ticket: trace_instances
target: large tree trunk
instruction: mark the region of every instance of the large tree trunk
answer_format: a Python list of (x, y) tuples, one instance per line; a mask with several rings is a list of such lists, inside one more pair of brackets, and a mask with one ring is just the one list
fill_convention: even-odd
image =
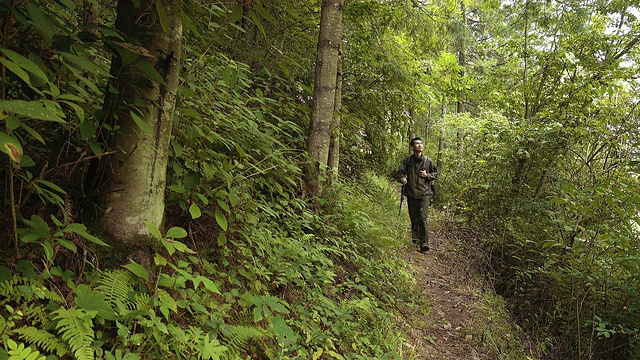
[(314, 99), (311, 118), (308, 133), (308, 140), (307, 149), (309, 156), (308, 164), (305, 170), (305, 185), (310, 196), (318, 196), (321, 192), (321, 179), (325, 173), (324, 169), (328, 164), (328, 158), (332, 124), (335, 104), (335, 98), (340, 42), (342, 38), (342, 9), (344, 0), (323, 0), (322, 5), (315, 78), (314, 89)]
[[(103, 220), (106, 232), (118, 244), (131, 251), (151, 242), (146, 223), (149, 222), (161, 227), (164, 213), (166, 173), (169, 145), (176, 99), (180, 62), (182, 27), (180, 20), (176, 17), (171, 4), (165, 3), (166, 18), (158, 15), (158, 5), (152, 0), (141, 0), (141, 7), (136, 7), (133, 0), (118, 0), (116, 28), (124, 33), (130, 40), (140, 44), (128, 46), (120, 52), (131, 52), (139, 54), (135, 61), (123, 63), (122, 56), (115, 56), (110, 73), (116, 76), (115, 87), (118, 92), (117, 100), (108, 96), (106, 101), (113, 110), (113, 122), (119, 129), (109, 145), (114, 153), (109, 159), (105, 198), (106, 206)], [(162, 78), (163, 83), (144, 74), (139, 65), (144, 62), (150, 64)]]

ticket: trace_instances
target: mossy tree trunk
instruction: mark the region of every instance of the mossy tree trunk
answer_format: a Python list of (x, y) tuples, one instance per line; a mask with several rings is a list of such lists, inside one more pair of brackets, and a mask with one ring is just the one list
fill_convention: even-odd
[(105, 108), (112, 109), (106, 123), (113, 123), (118, 129), (109, 144), (113, 153), (107, 162), (106, 205), (103, 221), (107, 234), (127, 252), (151, 245), (150, 236), (146, 225), (147, 221), (161, 227), (164, 215), (166, 171), (168, 160), (168, 150), (176, 101), (181, 50), (182, 24), (175, 14), (175, 3), (165, 1), (159, 5), (151, 0), (142, 0), (138, 7), (133, 0), (118, 0), (116, 27), (133, 43), (120, 48), (112, 63), (111, 72), (115, 79), (111, 96), (107, 96)]
[(321, 194), (321, 180), (325, 174), (324, 168), (328, 165), (331, 131), (331, 127), (334, 117), (335, 101), (340, 43), (342, 36), (342, 22), (343, 0), (323, 0), (322, 5), (315, 78), (314, 91), (314, 99), (311, 118), (308, 133), (307, 149), (309, 156), (308, 164), (305, 170), (305, 183), (308, 195), (315, 196)]

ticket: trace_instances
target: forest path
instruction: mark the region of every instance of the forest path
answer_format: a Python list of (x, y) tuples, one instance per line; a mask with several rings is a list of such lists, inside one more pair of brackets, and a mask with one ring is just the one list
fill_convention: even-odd
[(423, 304), (420, 309), (411, 309), (405, 304), (398, 305), (404, 317), (401, 327), (408, 340), (406, 345), (408, 352), (406, 359), (472, 360), (496, 359), (495, 352), (491, 350), (491, 345), (484, 339), (485, 333), (481, 326), (489, 321), (486, 303), (483, 299), (486, 290), (479, 274), (475, 273), (464, 253), (464, 248), (458, 241), (430, 235), (430, 251), (424, 254), (418, 253), (410, 243), (404, 246), (399, 252), (411, 266), (408, 270), (415, 277), (415, 290), (414, 297), (417, 303)]

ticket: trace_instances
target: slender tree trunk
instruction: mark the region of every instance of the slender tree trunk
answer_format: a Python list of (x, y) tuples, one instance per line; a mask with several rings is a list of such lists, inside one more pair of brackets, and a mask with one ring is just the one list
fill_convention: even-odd
[(313, 196), (321, 195), (322, 189), (321, 181), (325, 172), (324, 168), (328, 165), (329, 148), (336, 95), (336, 87), (340, 42), (342, 38), (342, 9), (344, 0), (323, 0), (322, 5), (315, 78), (314, 91), (314, 99), (311, 118), (308, 133), (307, 151), (309, 155), (309, 160), (305, 172), (305, 183), (308, 195)]
[(84, 30), (95, 34), (96, 30), (90, 26), (98, 24), (99, 14), (99, 10), (96, 2), (89, 0), (76, 0), (77, 4), (82, 7), (81, 23), (86, 29)]
[(341, 112), (342, 78), (342, 59), (339, 57), (338, 66), (336, 84), (334, 111), (331, 134), (329, 154), (328, 161), (328, 165), (336, 178), (339, 174), (339, 168), (340, 148), (341, 134), (340, 129), (341, 117), (340, 110)]
[[(439, 171), (443, 171), (441, 170), (442, 162), (442, 154), (444, 150), (445, 142), (443, 133), (441, 131), (438, 144), (438, 150), (436, 163), (436, 167)], [(442, 117), (443, 119), (446, 114), (446, 104), (444, 96), (443, 96), (441, 104), (441, 119)]]
[(425, 123), (425, 140), (428, 144), (431, 140), (432, 126), (433, 121), (432, 114), (432, 102), (428, 102), (428, 112), (427, 119)]
[[(151, 244), (146, 222), (161, 227), (165, 206), (165, 190), (168, 150), (175, 106), (180, 64), (182, 25), (170, 3), (164, 2), (163, 6), (167, 14), (167, 18), (161, 19), (156, 9), (160, 5), (151, 0), (142, 0), (140, 6), (136, 7), (133, 0), (118, 0), (116, 28), (132, 41), (138, 42), (141, 46), (133, 45), (121, 51), (138, 53), (138, 57), (132, 62), (123, 64), (122, 58), (115, 56), (111, 71), (116, 77), (114, 85), (119, 95), (117, 100), (108, 97), (106, 101), (113, 102), (114, 123), (118, 126), (118, 131), (111, 141), (111, 149), (115, 152), (109, 159), (106, 188), (106, 209), (103, 220), (106, 231), (116, 243), (128, 250), (133, 250)], [(139, 65), (147, 62), (162, 77), (163, 83), (144, 74)]]
[[(460, 77), (463, 78), (465, 74), (466, 59), (466, 55), (465, 42), (464, 35), (460, 35), (460, 37), (458, 41), (459, 45), (458, 54), (458, 63), (461, 68), (460, 73)], [(464, 102), (466, 95), (465, 90), (461, 89), (458, 95), (456, 106), (457, 113), (459, 114), (464, 112)], [(460, 8), (462, 17), (462, 21), (466, 26), (466, 10), (464, 2), (460, 2)]]
[(523, 80), (523, 89), (525, 105), (524, 114), (524, 119), (529, 120), (530, 118), (529, 90), (528, 89), (528, 62), (529, 56), (528, 52), (529, 30), (528, 15), (529, 17), (529, 2), (527, 1), (525, 2), (524, 21), (524, 48), (523, 55), (524, 59)]
[[(463, 78), (465, 74), (466, 58), (466, 52), (464, 35), (462, 35), (459, 40), (458, 57), (458, 63), (461, 68), (460, 73), (460, 77)], [(458, 127), (457, 132), (457, 148), (458, 167), (462, 166), (464, 157), (462, 155), (464, 149), (464, 145), (463, 141), (464, 137), (464, 130), (462, 127)], [(458, 98), (456, 104), (456, 110), (457, 114), (461, 114), (465, 112), (464, 105), (466, 94), (465, 90), (461, 89), (458, 95)], [(464, 2), (460, 2), (460, 7), (463, 25), (464, 23), (466, 26), (466, 10)]]
[[(409, 140), (413, 139), (416, 135), (415, 134), (415, 125), (413, 109), (408, 109), (409, 115), (409, 122), (407, 130), (407, 136), (408, 140)], [(410, 144), (407, 142), (408, 149), (409, 155), (413, 155), (413, 150)]]

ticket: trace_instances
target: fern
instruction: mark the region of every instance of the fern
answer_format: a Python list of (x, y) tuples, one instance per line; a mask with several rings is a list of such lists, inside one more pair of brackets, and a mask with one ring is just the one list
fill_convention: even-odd
[(25, 319), (30, 320), (27, 322), (31, 325), (42, 324), (43, 326), (51, 322), (49, 319), (46, 312), (46, 308), (42, 305), (38, 303), (32, 303), (22, 306), (21, 310)]
[(239, 353), (243, 348), (247, 348), (250, 341), (253, 340), (262, 340), (268, 333), (262, 328), (250, 326), (237, 326), (227, 325), (222, 327), (222, 334), (226, 343), (226, 345), (232, 353)]
[(136, 293), (135, 296), (135, 309), (140, 310), (148, 309), (150, 306), (151, 297), (147, 294), (143, 293)]
[(0, 299), (4, 299), (0, 303), (1, 304), (9, 303), (13, 301), (20, 302), (24, 299), (28, 299), (27, 293), (21, 290), (19, 286), (25, 283), (25, 279), (19, 278), (14, 277), (13, 279), (0, 283)]
[(21, 339), (36, 345), (43, 350), (50, 353), (56, 353), (60, 357), (67, 355), (70, 351), (68, 344), (62, 341), (54, 335), (44, 330), (38, 329), (32, 326), (29, 327), (16, 329), (15, 332), (19, 334)]
[(12, 301), (20, 302), (22, 299), (27, 300), (37, 298), (39, 299), (50, 300), (57, 302), (63, 302), (64, 298), (57, 293), (49, 290), (41, 283), (30, 278), (14, 277), (13, 279), (2, 282), (0, 282), (0, 299), (5, 298), (0, 303), (3, 304)]
[(94, 359), (93, 344), (94, 332), (93, 330), (92, 315), (86, 311), (74, 307), (70, 309), (61, 308), (55, 311), (56, 317), (53, 319), (58, 321), (56, 328), (62, 339), (68, 343), (77, 360)]
[(133, 279), (130, 272), (122, 270), (118, 270), (110, 272), (102, 272), (98, 280), (99, 285), (95, 288), (106, 296), (105, 300), (111, 304), (115, 309), (125, 309), (132, 310), (134, 306), (129, 297), (133, 290), (132, 283)]

